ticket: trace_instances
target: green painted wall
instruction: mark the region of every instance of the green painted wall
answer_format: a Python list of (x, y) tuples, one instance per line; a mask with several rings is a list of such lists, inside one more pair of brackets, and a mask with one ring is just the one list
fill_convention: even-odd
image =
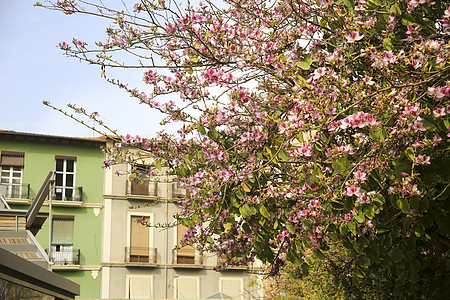
[[(75, 186), (83, 188), (82, 203), (87, 204), (102, 204), (103, 198), (103, 171), (102, 167), (103, 155), (100, 149), (101, 144), (87, 145), (81, 145), (76, 141), (69, 139), (61, 139), (56, 143), (47, 138), (30, 140), (27, 136), (19, 140), (6, 137), (0, 132), (0, 150), (7, 151), (25, 152), (22, 182), (30, 185), (30, 198), (34, 199), (49, 171), (53, 171), (55, 167), (55, 155), (72, 156), (77, 156), (75, 175)], [(73, 249), (80, 249), (80, 267), (100, 267), (101, 263), (102, 209), (96, 217), (92, 207), (70, 207), (52, 206), (53, 215), (70, 215), (74, 217)], [(81, 271), (54, 271), (57, 273), (75, 282), (80, 284), (81, 294), (79, 298), (100, 298), (101, 271), (95, 280), (92, 276), (91, 270), (83, 270)], [(36, 236), (43, 249), (49, 248), (49, 238), (48, 234), (49, 226), (48, 219)], [(15, 205), (11, 208), (27, 209), (27, 206)], [(40, 211), (48, 211), (48, 206), (43, 206)]]

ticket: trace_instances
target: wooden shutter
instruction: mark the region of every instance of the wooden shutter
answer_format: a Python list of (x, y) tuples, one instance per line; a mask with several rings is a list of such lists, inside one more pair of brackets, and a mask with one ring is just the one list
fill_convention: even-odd
[(137, 222), (143, 218), (139, 216), (131, 216), (131, 226), (130, 249), (130, 255), (135, 256), (147, 256), (148, 258), (149, 252), (149, 232), (150, 228)]
[[(191, 259), (192, 261), (195, 256), (195, 250), (193, 246), (189, 245), (187, 245), (177, 250), (177, 254), (178, 258), (177, 262), (180, 263), (194, 263), (193, 261), (191, 262), (186, 261), (184, 262), (180, 261), (181, 258), (181, 261), (183, 257), (188, 257), (193, 259)], [(183, 226), (184, 225), (179, 224), (177, 227), (177, 241), (178, 239), (177, 246), (180, 247), (181, 245), (181, 240), (187, 231), (188, 228)]]
[(25, 153), (23, 152), (2, 151), (1, 151), (1, 165), (4, 166), (14, 166), (23, 167), (24, 165), (24, 157)]
[(142, 183), (137, 179), (135, 179), (131, 181), (131, 194), (134, 195), (143, 195), (148, 196), (149, 194), (149, 182), (148, 180), (144, 180)]

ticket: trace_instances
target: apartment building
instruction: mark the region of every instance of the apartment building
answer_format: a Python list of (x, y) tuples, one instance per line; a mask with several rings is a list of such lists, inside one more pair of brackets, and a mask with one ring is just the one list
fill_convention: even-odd
[(1, 153), (0, 172), (0, 189), (4, 195), (7, 203), (12, 209), (28, 209), (38, 192), (43, 180), (49, 172), (53, 172), (53, 182), (48, 196), (53, 200), (44, 202), (41, 211), (50, 213), (48, 217), (35, 237), (47, 253), (51, 264), (52, 271), (80, 285), (81, 289), (79, 298), (100, 298), (101, 268), (102, 205), (103, 199), (102, 195), (103, 173), (102, 167), (103, 157), (100, 147), (105, 144), (105, 140), (65, 137), (0, 130), (0, 149)]
[[(147, 181), (129, 180), (127, 176), (119, 176), (118, 174), (128, 172), (129, 165), (121, 164), (104, 170), (104, 198), (102, 260), (102, 282), (101, 299), (108, 299), (240, 299), (261, 299), (261, 278), (248, 271), (258, 269), (253, 266), (232, 269), (227, 271), (217, 272), (212, 269), (217, 266), (218, 261), (216, 257), (209, 255), (202, 255), (192, 247), (185, 247), (178, 250), (175, 249), (187, 229), (177, 223), (173, 217), (179, 210), (177, 198), (184, 193), (170, 177), (162, 175)], [(142, 226), (142, 220), (154, 226)], [(172, 224), (168, 228), (165, 224)]]

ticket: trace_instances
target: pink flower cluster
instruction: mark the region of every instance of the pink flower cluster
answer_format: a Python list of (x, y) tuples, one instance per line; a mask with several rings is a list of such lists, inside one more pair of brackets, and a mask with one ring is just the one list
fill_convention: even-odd
[(354, 114), (346, 117), (346, 118), (336, 121), (334, 121), (330, 124), (329, 131), (334, 131), (340, 129), (345, 130), (350, 127), (353, 128), (363, 128), (367, 126), (373, 126), (375, 127), (379, 125), (379, 124), (372, 114), (360, 111), (360, 112)]

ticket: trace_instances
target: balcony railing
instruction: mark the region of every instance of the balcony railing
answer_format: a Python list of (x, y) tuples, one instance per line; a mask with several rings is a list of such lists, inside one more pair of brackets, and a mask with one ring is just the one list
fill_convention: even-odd
[(173, 183), (172, 186), (172, 198), (176, 198), (181, 197), (185, 195), (186, 195), (186, 189), (181, 187), (180, 187), (178, 183)]
[(141, 247), (136, 247), (132, 246), (130, 247), (125, 247), (125, 262), (127, 263), (131, 263), (135, 262), (140, 263), (157, 263), (157, 248)]
[(4, 191), (4, 197), (7, 198), (30, 199), (30, 184), (23, 183), (23, 184), (2, 183), (0, 183), (0, 191)]
[(150, 196), (154, 196), (154, 197), (158, 196), (158, 182), (145, 180), (141, 182), (137, 179), (135, 179), (131, 181), (127, 181), (127, 185), (126, 190), (128, 195), (133, 195)]
[(203, 265), (203, 256), (198, 254), (194, 250), (192, 251), (181, 248), (182, 249), (173, 249), (172, 252), (172, 263), (175, 265)]
[[(74, 249), (71, 251), (52, 251), (49, 255), (49, 260), (55, 264), (56, 265), (80, 265), (80, 249)], [(48, 249), (45, 249), (45, 250), (48, 255)]]
[(82, 202), (83, 200), (83, 188), (78, 186), (73, 186), (75, 187), (55, 187), (53, 190), (52, 196), (52, 200), (73, 201), (77, 201)]

